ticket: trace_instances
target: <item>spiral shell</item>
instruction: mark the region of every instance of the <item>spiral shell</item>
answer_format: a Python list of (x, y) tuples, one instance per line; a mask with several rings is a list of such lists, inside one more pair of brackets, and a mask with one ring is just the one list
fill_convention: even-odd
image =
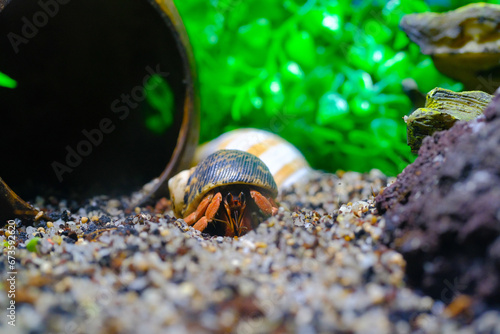
[(193, 165), (197, 164), (211, 154), (222, 149), (232, 149), (245, 151), (254, 155), (261, 159), (267, 166), (273, 176), (278, 188), (280, 190), (295, 183), (311, 171), (311, 168), (302, 154), (291, 144), (277, 135), (263, 130), (248, 128), (243, 128), (228, 132), (209, 142), (201, 146), (196, 150)]
[(192, 169), (182, 171), (173, 177), (168, 180), (168, 185), (170, 196), (173, 206), (174, 215), (179, 218), (182, 218), (186, 206), (184, 201), (185, 193), (188, 183), (189, 178), (193, 174), (196, 167), (190, 168)]
[(417, 109), (411, 115), (403, 117), (407, 125), (407, 136), (408, 144), (411, 148), (413, 153), (417, 153), (421, 145), (424, 138), (431, 135), (435, 132), (449, 129), (458, 121), (469, 121), (479, 116), (490, 102), (493, 96), (481, 91), (473, 91), (457, 92), (437, 87), (428, 93), (426, 99), (425, 107)]
[(195, 210), (205, 194), (217, 187), (233, 185), (247, 185), (256, 187), (267, 193), (274, 198), (277, 196), (278, 190), (272, 175), (266, 165), (258, 158), (254, 155), (240, 150), (219, 150), (209, 156), (198, 164), (196, 168), (191, 172), (185, 189), (183, 202), (187, 204), (181, 215), (186, 216)]

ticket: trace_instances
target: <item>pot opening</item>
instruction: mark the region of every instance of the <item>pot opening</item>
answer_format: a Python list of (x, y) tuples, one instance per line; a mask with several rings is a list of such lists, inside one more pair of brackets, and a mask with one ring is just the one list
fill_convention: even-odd
[(129, 0), (87, 1), (49, 0), (43, 2), (35, 0), (18, 1), (14, 0), (0, 14), (0, 71), (16, 82), (15, 88), (0, 87), (1, 132), (0, 149), (0, 176), (22, 198), (30, 200), (39, 195), (79, 199), (96, 194), (116, 195), (130, 193), (160, 174), (170, 160), (178, 138), (182, 120), (186, 90), (190, 77), (177, 42), (178, 35), (156, 8), (147, 1)]

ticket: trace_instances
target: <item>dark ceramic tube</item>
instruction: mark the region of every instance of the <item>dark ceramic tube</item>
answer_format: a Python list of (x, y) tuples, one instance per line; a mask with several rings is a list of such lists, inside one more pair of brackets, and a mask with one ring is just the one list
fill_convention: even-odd
[[(34, 199), (37, 195), (79, 199), (98, 194), (114, 195), (128, 194), (154, 178), (160, 178), (146, 197), (167, 195), (167, 178), (188, 166), (198, 140), (199, 119), (193, 58), (184, 27), (172, 1), (166, 0), (85, 0), (13, 0), (0, 11), (0, 71), (17, 81), (17, 88), (0, 87), (0, 175), (4, 182), (0, 182), (0, 219), (14, 218), (14, 203), (21, 198)], [(159, 75), (170, 87), (174, 96), (173, 124), (165, 131), (157, 135), (147, 128), (145, 118), (154, 111), (143, 96), (151, 75)], [(24, 213), (33, 209), (26, 207)]]

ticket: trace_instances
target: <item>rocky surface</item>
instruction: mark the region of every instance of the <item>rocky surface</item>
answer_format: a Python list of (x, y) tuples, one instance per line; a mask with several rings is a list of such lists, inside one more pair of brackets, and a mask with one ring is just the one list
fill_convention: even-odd
[[(206, 333), (292, 333), (489, 333), (500, 330), (500, 313), (490, 310), (477, 315), (467, 299), (456, 297), (448, 307), (443, 300), (423, 295), (406, 286), (404, 273), (406, 264), (402, 254), (388, 247), (381, 241), (386, 221), (376, 213), (373, 194), (390, 182), (379, 171), (364, 175), (356, 173), (314, 174), (302, 184), (280, 194), (281, 208), (279, 214), (262, 223), (257, 229), (239, 238), (212, 237), (201, 233), (172, 218), (168, 201), (162, 200), (154, 207), (138, 208), (131, 212), (123, 209), (127, 199), (94, 198), (81, 207), (62, 201), (39, 199), (38, 204), (51, 212), (52, 222), (40, 221), (36, 227), (26, 227), (18, 220), (15, 235), (19, 244), (15, 252), (16, 288), (16, 328), (7, 325), (4, 314), (0, 325), (1, 333)], [(5, 247), (0, 260), (0, 270), (4, 273), (9, 270), (7, 251)], [(0, 295), (0, 308), (5, 312), (9, 299), (5, 290)], [(10, 234), (4, 228), (2, 241)]]
[(379, 211), (385, 214), (387, 225), (387, 242), (401, 252), (408, 264), (407, 271), (409, 283), (436, 298), (445, 298), (449, 300), (452, 293), (470, 295), (478, 308), (484, 303), (498, 307), (500, 303), (500, 96), (497, 95), (487, 109), (483, 118), (467, 123), (458, 123), (449, 130), (437, 133), (425, 139), (418, 158), (399, 175), (396, 182), (386, 189), (376, 198)]

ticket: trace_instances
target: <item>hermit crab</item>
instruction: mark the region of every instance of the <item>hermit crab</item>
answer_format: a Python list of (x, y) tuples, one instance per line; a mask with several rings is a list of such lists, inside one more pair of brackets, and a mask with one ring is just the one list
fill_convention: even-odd
[(169, 180), (169, 188), (176, 216), (183, 218), (188, 225), (192, 225), (195, 229), (215, 235), (232, 236), (240, 236), (255, 228), (262, 219), (276, 214), (278, 210), (275, 200), (278, 190), (273, 177), (267, 166), (255, 155), (239, 150), (219, 150), (202, 160), (197, 166), (178, 174)]

